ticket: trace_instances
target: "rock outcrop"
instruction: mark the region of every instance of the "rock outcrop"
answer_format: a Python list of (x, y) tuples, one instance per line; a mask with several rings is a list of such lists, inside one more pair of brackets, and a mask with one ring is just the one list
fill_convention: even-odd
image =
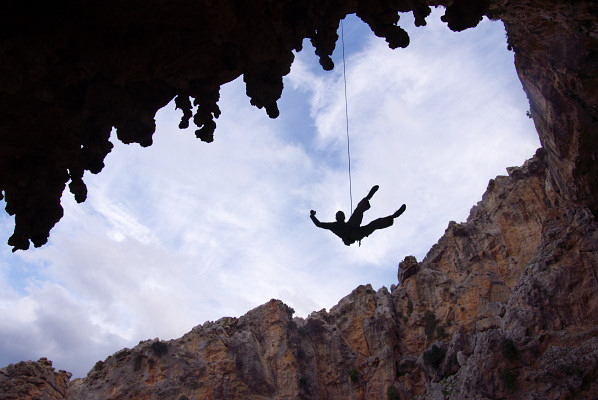
[(598, 70), (598, 6), (595, 2), (525, 1), (498, 3), (495, 16), (504, 22), (508, 37), (508, 42), (515, 53), (515, 64), (524, 89), (530, 102), (530, 109), (543, 147), (547, 150), (549, 166), (554, 177), (557, 190), (576, 203), (588, 205), (594, 216), (598, 217), (598, 141)]
[[(225, 318), (198, 326), (181, 338), (165, 342), (158, 339), (144, 341), (132, 349), (124, 349), (98, 363), (85, 378), (71, 381), (64, 397), (46, 398), (77, 399), (297, 399), (495, 399), (504, 398), (581, 399), (598, 398), (598, 225), (587, 207), (577, 207), (555, 189), (554, 179), (548, 167), (546, 150), (541, 149), (521, 167), (507, 169), (510, 174), (491, 180), (482, 200), (472, 210), (466, 223), (450, 223), (444, 235), (421, 263), (410, 256), (403, 261), (398, 285), (376, 291), (369, 285), (358, 287), (329, 311), (321, 310), (304, 319), (293, 317), (293, 310), (276, 299), (237, 318)], [(18, 388), (21, 374), (3, 374), (12, 378), (0, 383), (0, 392), (4, 392), (4, 385)]]
[(83, 379), (74, 381), (70, 387), (67, 399), (123, 399), (178, 398), (247, 399), (345, 398), (349, 395), (356, 398), (385, 399), (385, 390), (394, 380), (393, 353), (397, 349), (398, 331), (390, 293), (385, 288), (375, 292), (369, 285), (359, 287), (328, 312), (324, 310), (312, 313), (306, 320), (291, 317), (294, 311), (278, 300), (274, 300), (249, 312), (241, 318), (225, 318), (198, 326), (180, 339), (164, 342), (157, 339), (140, 343), (136, 348), (123, 350), (99, 364)]
[[(521, 168), (508, 168), (509, 176), (492, 179), (481, 202), (473, 207), (467, 222), (460, 224), (451, 222), (444, 235), (420, 264), (407, 259), (402, 284), (393, 292), (395, 306), (404, 323), (399, 364), (411, 365), (400, 370), (397, 386), (405, 395), (424, 394), (429, 398), (538, 398), (549, 399), (572, 398), (592, 398), (598, 395), (598, 337), (598, 230), (592, 214), (587, 208), (572, 206), (568, 199), (559, 194), (546, 163), (547, 153), (542, 149)], [(417, 358), (415, 365), (408, 363)]]
[(4, 368), (0, 369), (0, 399), (5, 400), (25, 400), (29, 399), (52, 400), (61, 400), (65, 398), (67, 390), (72, 374), (63, 370), (56, 372), (52, 366), (52, 362), (42, 357), (38, 362), (29, 361), (12, 364)]

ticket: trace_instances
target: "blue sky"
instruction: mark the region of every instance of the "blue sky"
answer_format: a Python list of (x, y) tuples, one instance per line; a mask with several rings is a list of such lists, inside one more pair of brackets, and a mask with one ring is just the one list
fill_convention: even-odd
[[(370, 283), (376, 289), (396, 283), (397, 264), (409, 254), (421, 260), (442, 235), (450, 220), (465, 221), (472, 206), (480, 200), (489, 180), (531, 157), (540, 144), (531, 119), (527, 118), (528, 103), (515, 72), (512, 52), (508, 52), (502, 23), (485, 20), (475, 29), (453, 34), (440, 20), (441, 10), (432, 12), (426, 27), (414, 28), (410, 14), (402, 16), (400, 24), (410, 32), (411, 44), (407, 49), (389, 50), (384, 40), (375, 37), (364, 23), (350, 16), (344, 25), (354, 205), (376, 184), (380, 185), (364, 221), (391, 214), (405, 202), (408, 210), (390, 228), (376, 232), (357, 246), (347, 247), (330, 232), (315, 228), (309, 218), (309, 209), (315, 209), (321, 221), (332, 221), (337, 210), (350, 211), (341, 49), (340, 40), (333, 58), (337, 67), (331, 72), (322, 71), (308, 41), (297, 55), (279, 104), (281, 116), (274, 121), (249, 104), (241, 78), (221, 88), (220, 116), (214, 142), (206, 145), (194, 137), (193, 129), (178, 130), (180, 115), (172, 103), (158, 112), (153, 146), (123, 145), (114, 138), (115, 149), (107, 156), (105, 169), (98, 175), (85, 174), (89, 192), (87, 202), (78, 205), (67, 191), (61, 200), (66, 214), (51, 232), (49, 243), (41, 248), (12, 253), (7, 245), (0, 246), (0, 366), (26, 359), (50, 358), (56, 367), (83, 377), (99, 359), (149, 338), (177, 339), (196, 325), (225, 316), (239, 316), (274, 297), (293, 307), (300, 317), (323, 308), (328, 309), (359, 285)], [(5, 243), (13, 230), (13, 218), (1, 214), (0, 240)]]

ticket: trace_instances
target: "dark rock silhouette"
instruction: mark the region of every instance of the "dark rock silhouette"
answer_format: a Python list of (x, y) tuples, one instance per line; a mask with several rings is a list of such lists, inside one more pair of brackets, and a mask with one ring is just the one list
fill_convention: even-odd
[(516, 66), (524, 88), (530, 100), (530, 108), (558, 186), (575, 204), (586, 205), (598, 216), (598, 141), (594, 132), (598, 131), (596, 8), (594, 1), (565, 2), (518, 0), (464, 0), (432, 2), (413, 0), (308, 1), (304, 0), (212, 1), (171, 0), (82, 2), (67, 1), (50, 2), (10, 2), (4, 4), (0, 21), (0, 197), (5, 199), (7, 213), (15, 216), (15, 230), (8, 243), (16, 250), (46, 244), (51, 229), (64, 214), (59, 200), (67, 185), (79, 203), (85, 200), (87, 192), (83, 179), (84, 172), (99, 173), (112, 146), (109, 140), (111, 128), (115, 127), (119, 141), (151, 146), (155, 112), (175, 98), (177, 107), (182, 110), (181, 128), (188, 126), (191, 118), (197, 127), (196, 136), (207, 143), (214, 139), (220, 86), (243, 74), (249, 101), (274, 118), (279, 112), (276, 103), (283, 89), (282, 77), (289, 73), (294, 51), (301, 50), (303, 38), (311, 39), (324, 70), (334, 67), (330, 58), (336, 42), (339, 20), (354, 12), (379, 36), (385, 38), (391, 48), (408, 46), (409, 38), (398, 24), (400, 12), (413, 12), (417, 26), (424, 25), (432, 4), (447, 6), (443, 19), (453, 31), (473, 27), (485, 15), (503, 20), (507, 29), (509, 46), (514, 50)]
[(378, 189), (378, 185), (374, 185), (367, 196), (360, 201), (347, 222), (345, 222), (345, 214), (341, 211), (336, 212), (336, 222), (320, 222), (315, 216), (316, 212), (313, 210), (310, 211), (310, 218), (317, 227), (329, 230), (342, 239), (344, 244), (348, 246), (356, 242), (360, 243), (363, 238), (367, 237), (376, 230), (386, 228), (392, 226), (394, 218), (398, 217), (407, 209), (404, 203), (396, 212), (389, 216), (376, 219), (361, 227), (364, 213), (371, 207), (369, 201)]

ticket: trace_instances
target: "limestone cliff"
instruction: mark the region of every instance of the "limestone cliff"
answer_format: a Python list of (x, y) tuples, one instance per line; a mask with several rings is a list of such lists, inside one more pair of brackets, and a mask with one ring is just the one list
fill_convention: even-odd
[(521, 168), (508, 168), (509, 175), (491, 181), (482, 201), (473, 207), (466, 223), (458, 224), (451, 222), (444, 235), (420, 264), (406, 259), (403, 283), (393, 292), (396, 308), (403, 317), (400, 364), (398, 387), (408, 394), (424, 394), (430, 398), (537, 398), (549, 399), (570, 398), (592, 398), (598, 395), (596, 381), (598, 371), (598, 284), (596, 277), (598, 262), (598, 233), (595, 221), (587, 208), (573, 206), (555, 190), (554, 179), (547, 168), (545, 150), (541, 150)]
[(42, 358), (36, 362), (28, 361), (10, 365), (5, 368), (0, 369), (0, 399), (7, 400), (38, 399), (49, 400), (61, 400), (65, 398), (70, 379), (72, 375), (69, 372), (63, 371), (56, 372), (52, 366), (52, 362), (44, 358)]
[[(133, 349), (124, 349), (96, 364), (87, 377), (71, 381), (64, 397), (44, 397), (50, 399), (297, 399), (401, 399), (598, 398), (598, 284), (596, 277), (598, 262), (598, 227), (588, 208), (573, 205), (556, 191), (546, 160), (546, 151), (541, 149), (524, 166), (508, 169), (509, 175), (491, 180), (482, 200), (473, 208), (466, 223), (450, 223), (445, 233), (421, 263), (408, 256), (401, 264), (399, 284), (374, 291), (370, 285), (360, 286), (331, 309), (314, 312), (307, 319), (293, 318), (293, 310), (276, 299), (237, 318), (225, 318), (198, 326), (181, 338), (165, 342), (157, 339), (142, 342)], [(25, 382), (40, 382), (38, 375), (12, 365), (1, 370), (4, 385), (20, 386)]]
[(377, 293), (370, 287), (360, 287), (328, 312), (324, 310), (314, 313), (308, 319), (292, 318), (292, 310), (276, 299), (251, 311), (241, 318), (226, 318), (198, 326), (180, 339), (167, 342), (156, 340), (144, 342), (135, 348), (121, 351), (95, 367), (85, 379), (73, 381), (67, 398), (79, 399), (180, 398), (247, 399), (270, 398), (286, 399), (305, 398), (345, 398), (349, 395), (358, 398), (385, 399), (384, 389), (394, 381), (392, 358), (398, 339), (390, 293), (385, 288)]

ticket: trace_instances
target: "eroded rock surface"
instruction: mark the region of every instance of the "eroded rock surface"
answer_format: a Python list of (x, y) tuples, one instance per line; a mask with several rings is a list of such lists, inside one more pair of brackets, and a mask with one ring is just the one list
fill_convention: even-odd
[(85, 379), (73, 381), (66, 398), (79, 399), (180, 398), (247, 399), (270, 398), (288, 399), (303, 398), (344, 398), (349, 392), (358, 398), (385, 399), (385, 388), (393, 382), (393, 356), (398, 339), (390, 293), (385, 288), (375, 292), (369, 285), (359, 287), (328, 312), (324, 310), (312, 313), (306, 320), (292, 317), (292, 310), (281, 302), (274, 300), (249, 312), (241, 318), (225, 318), (198, 326), (180, 339), (167, 342), (156, 340), (143, 342), (135, 348), (122, 350), (94, 368)]
[(42, 358), (36, 362), (30, 361), (25, 361), (15, 364), (11, 364), (4, 368), (0, 368), (0, 400), (25, 400), (29, 399), (50, 400), (61, 400), (65, 398), (68, 385), (72, 374), (63, 370), (56, 372), (52, 366), (52, 362), (44, 358)]
[(557, 190), (575, 202), (588, 205), (594, 216), (598, 217), (598, 137), (598, 31), (598, 6), (595, 2), (523, 1), (509, 2), (508, 6), (498, 6), (495, 16), (503, 21), (508, 34), (508, 42), (515, 53), (515, 64), (524, 89), (530, 101), (530, 108), (543, 147), (547, 150), (549, 166), (554, 177)]
[[(467, 222), (460, 224), (451, 222), (444, 235), (421, 263), (413, 263), (403, 274), (403, 283), (392, 292), (397, 310), (404, 324), (399, 361), (418, 359), (410, 368), (403, 368), (396, 385), (405, 396), (425, 394), (426, 398), (538, 398), (549, 399), (572, 398), (593, 398), (598, 396), (597, 374), (598, 334), (598, 228), (588, 208), (574, 206), (559, 193), (546, 162), (547, 154), (542, 149), (521, 168), (508, 168), (509, 175), (491, 181), (481, 202), (473, 207)], [(416, 271), (407, 278), (407, 271)]]
[(398, 12), (413, 12), (417, 25), (424, 25), (432, 4), (447, 6), (443, 19), (453, 31), (473, 27), (486, 15), (504, 20), (510, 45), (515, 52), (517, 69), (531, 104), (531, 109), (558, 188), (577, 204), (585, 204), (598, 216), (598, 160), (596, 135), (598, 115), (598, 6), (591, 0), (568, 2), (552, 0), (459, 0), (453, 1), (397, 0), (309, 1), (305, 0), (213, 1), (170, 0), (81, 2), (68, 0), (55, 2), (10, 2), (4, 5), (0, 21), (0, 197), (6, 200), (6, 211), (15, 217), (15, 231), (8, 241), (14, 250), (46, 244), (51, 229), (64, 213), (59, 200), (67, 184), (78, 202), (84, 201), (88, 192), (82, 178), (85, 171), (99, 173), (113, 144), (108, 139), (113, 126), (120, 141), (150, 146), (155, 128), (154, 114), (174, 98), (182, 114), (181, 127), (187, 127), (192, 117), (198, 139), (211, 142), (220, 112), (217, 104), (221, 85), (243, 75), (250, 102), (274, 118), (279, 114), (276, 103), (283, 90), (282, 77), (290, 71), (294, 51), (301, 49), (304, 38), (311, 39), (323, 69), (330, 69), (340, 19), (354, 12), (394, 49), (407, 46), (410, 38), (398, 24)]
[(405, 31), (394, 23), (399, 19), (397, 11), (414, 9), (421, 25), (430, 10), (423, 0), (387, 1), (343, 1), (271, 0), (249, 1), (132, 0), (93, 2), (68, 1), (4, 4), (0, 21), (0, 196), (6, 200), (6, 211), (15, 217), (15, 231), (8, 242), (15, 249), (28, 249), (31, 240), (36, 247), (46, 243), (50, 230), (63, 214), (60, 198), (67, 184), (78, 202), (85, 201), (87, 190), (82, 179), (84, 172), (99, 173), (104, 165), (103, 161), (113, 146), (108, 139), (113, 126), (121, 142), (150, 146), (155, 128), (154, 113), (173, 99), (182, 112), (181, 127), (188, 127), (191, 117), (197, 127), (196, 136), (204, 142), (212, 142), (219, 112), (218, 103), (220, 86), (242, 75), (251, 104), (263, 109), (274, 119), (279, 113), (276, 102), (283, 91), (283, 76), (289, 73), (294, 51), (302, 49), (303, 39), (310, 38), (324, 69), (333, 69), (331, 55), (336, 43), (339, 21), (349, 13), (357, 13), (378, 35), (386, 38), (391, 48), (407, 46), (409, 39)]

